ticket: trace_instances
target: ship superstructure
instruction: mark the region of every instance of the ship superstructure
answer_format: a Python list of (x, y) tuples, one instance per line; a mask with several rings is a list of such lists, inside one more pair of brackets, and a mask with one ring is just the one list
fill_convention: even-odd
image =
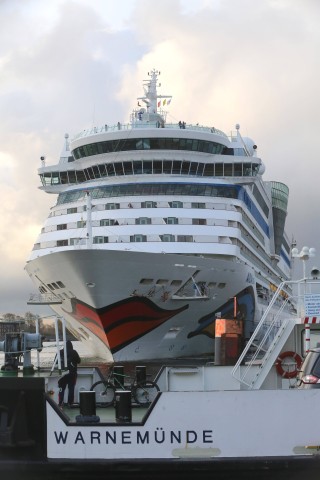
[[(67, 133), (59, 162), (46, 167), (44, 158), (39, 173), (43, 191), (57, 195), (57, 199), (34, 246), (25, 268), (42, 296), (53, 295), (56, 300), (51, 307), (65, 319), (71, 331), (90, 346), (98, 356), (119, 361), (135, 361), (210, 355), (214, 354), (215, 322), (217, 317), (242, 319), (243, 323), (242, 344), (250, 336), (280, 282), (289, 279), (291, 270), (290, 243), (284, 229), (288, 199), (288, 186), (279, 182), (265, 182), (262, 177), (265, 169), (253, 140), (241, 136), (239, 124), (229, 136), (216, 128), (179, 122), (168, 123), (166, 117), (171, 96), (158, 94), (159, 71), (152, 70), (143, 85), (144, 95), (140, 97), (128, 124), (105, 125), (81, 132), (70, 141)], [(283, 291), (284, 300), (288, 292)]]

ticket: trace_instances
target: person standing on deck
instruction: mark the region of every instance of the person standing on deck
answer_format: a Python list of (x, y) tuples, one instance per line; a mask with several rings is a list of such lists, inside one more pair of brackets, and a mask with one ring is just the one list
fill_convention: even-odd
[[(74, 402), (74, 392), (77, 379), (77, 367), (81, 360), (77, 351), (74, 349), (71, 341), (67, 340), (66, 344), (67, 356), (67, 363), (68, 373), (61, 377), (58, 382), (59, 390), (59, 407), (63, 407), (64, 399), (64, 395), (66, 387), (68, 386), (68, 405), (71, 406)], [(64, 358), (64, 349), (61, 352), (61, 357)]]

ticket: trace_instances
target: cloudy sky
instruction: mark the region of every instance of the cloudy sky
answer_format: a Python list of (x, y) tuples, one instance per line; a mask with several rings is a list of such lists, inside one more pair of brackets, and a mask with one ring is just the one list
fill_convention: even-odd
[[(71, 137), (87, 127), (128, 121), (130, 112), (136, 105), (136, 97), (141, 95), (141, 82), (152, 67), (161, 71), (162, 94), (173, 94), (168, 120), (198, 123), (219, 128), (228, 133), (239, 123), (242, 135), (252, 137), (266, 166), (265, 179), (281, 181), (287, 184), (290, 190), (287, 230), (296, 240), (300, 250), (304, 245), (317, 248), (320, 254), (319, 196), (320, 174), (318, 144), (320, 125), (320, 1), (316, 0), (123, 0), (0, 0), (0, 178), (1, 194), (0, 253), (0, 312), (22, 313), (29, 310), (42, 315), (41, 307), (30, 308), (26, 303), (34, 288), (23, 268), (55, 197), (40, 191), (37, 172), (41, 155), (45, 155), (47, 164), (56, 162), (62, 148), (64, 134), (69, 133)], [(320, 265), (319, 254), (310, 265)]]

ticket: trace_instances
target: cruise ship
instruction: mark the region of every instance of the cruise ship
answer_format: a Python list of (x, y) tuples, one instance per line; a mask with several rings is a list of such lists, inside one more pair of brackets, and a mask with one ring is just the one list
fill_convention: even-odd
[[(265, 169), (254, 141), (241, 135), (239, 124), (229, 135), (212, 126), (186, 123), (183, 119), (170, 123), (167, 118), (172, 96), (160, 94), (159, 72), (153, 68), (143, 82), (143, 93), (132, 112), (128, 123), (118, 123), (84, 130), (70, 140), (66, 133), (61, 155), (56, 165), (46, 165), (46, 158), (41, 156), (41, 166), (38, 171), (42, 189), (56, 198), (25, 267), (43, 302), (47, 302), (58, 316), (64, 318), (69, 330), (89, 347), (94, 355), (109, 362), (134, 362), (214, 356), (217, 333), (217, 319), (234, 319), (242, 326), (236, 347), (239, 352), (254, 330), (280, 283), (291, 278), (291, 243), (285, 231), (289, 189), (283, 182), (262, 180)], [(287, 301), (291, 292), (283, 290), (281, 297), (288, 311), (294, 311), (294, 306)]]

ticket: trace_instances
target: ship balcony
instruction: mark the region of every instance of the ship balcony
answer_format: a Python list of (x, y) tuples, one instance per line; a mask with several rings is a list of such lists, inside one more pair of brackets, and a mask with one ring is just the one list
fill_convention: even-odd
[[(150, 122), (139, 121), (135, 120), (133, 123), (129, 123), (123, 124), (118, 123), (114, 125), (104, 125), (100, 127), (93, 127), (89, 129), (84, 130), (72, 138), (72, 143), (76, 140), (90, 136), (99, 135), (109, 132), (127, 131), (137, 129), (149, 129), (160, 128), (159, 122), (154, 121)], [(229, 140), (228, 136), (223, 132), (213, 127), (209, 127), (197, 124), (196, 125), (190, 124), (186, 124), (184, 130), (190, 130), (205, 133), (211, 133), (225, 138)], [(167, 129), (182, 130), (178, 123), (165, 123), (162, 128)]]
[(35, 294), (31, 294), (28, 301), (27, 302), (28, 305), (45, 305), (62, 304), (62, 303), (61, 299), (52, 293), (44, 294), (37, 293)]

